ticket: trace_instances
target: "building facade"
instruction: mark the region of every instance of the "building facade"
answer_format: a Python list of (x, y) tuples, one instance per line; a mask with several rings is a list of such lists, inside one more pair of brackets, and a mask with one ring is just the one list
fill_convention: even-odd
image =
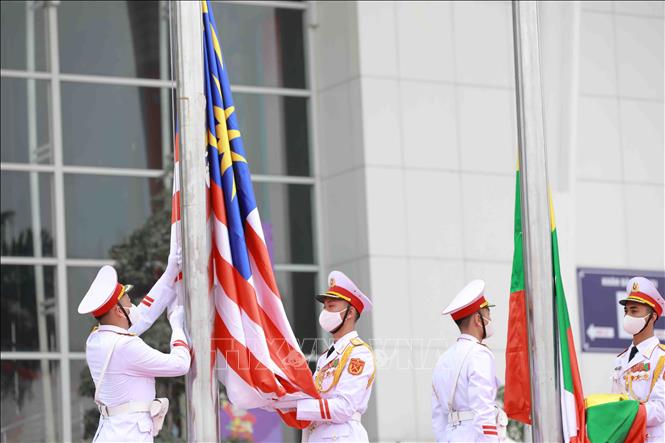
[[(430, 417), (431, 371), (438, 356), (457, 337), (453, 322), (438, 315), (447, 302), (468, 280), (484, 277), (494, 308), (495, 335), (490, 341), (503, 380), (512, 244), (516, 149), (516, 126), (510, 2), (221, 2), (213, 3), (262, 218), (287, 313), (299, 339), (318, 337), (314, 295), (332, 268), (347, 272), (375, 302), (374, 312), (361, 320), (360, 333), (374, 344), (379, 370), (370, 407), (363, 420), (373, 441), (431, 440)], [(109, 253), (158, 210), (154, 199), (169, 188), (173, 128), (172, 97), (173, 87), (168, 2), (60, 2), (2, 2), (1, 104), (2, 254), (2, 441), (80, 441), (83, 437), (82, 413), (91, 406), (91, 399), (78, 394), (85, 363), (83, 345), (92, 322), (77, 314), (76, 305), (101, 264), (113, 263)], [(545, 35), (567, 35), (542, 41), (550, 169), (566, 289), (578, 350), (580, 341), (576, 268), (591, 267), (664, 270), (663, 88), (663, 4), (655, 2), (583, 2), (543, 10)], [(613, 354), (579, 352), (585, 393), (608, 391)]]

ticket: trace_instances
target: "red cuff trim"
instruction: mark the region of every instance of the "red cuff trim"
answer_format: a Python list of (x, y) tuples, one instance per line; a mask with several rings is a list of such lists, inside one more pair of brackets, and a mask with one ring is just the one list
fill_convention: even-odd
[(326, 419), (323, 405), (323, 401), (321, 399), (317, 400), (319, 401), (320, 414), (322, 419)]
[(331, 418), (328, 401), (327, 399), (323, 399), (324, 404), (324, 408), (327, 416), (326, 418), (329, 420), (331, 420)]
[(172, 343), (172, 347), (181, 346), (186, 347), (188, 350), (189, 348), (189, 347), (187, 343), (182, 340), (177, 340)]
[(483, 433), (485, 435), (489, 435), (498, 436), (498, 432), (496, 431), (484, 430)]
[(496, 426), (494, 425), (482, 425), (483, 429), (496, 429)]
[(144, 298), (141, 302), (141, 304), (143, 304), (147, 306), (148, 307), (149, 307), (153, 304)]
[(151, 303), (155, 302), (154, 301), (154, 299), (148, 295), (147, 294), (144, 298), (144, 300), (146, 300)]

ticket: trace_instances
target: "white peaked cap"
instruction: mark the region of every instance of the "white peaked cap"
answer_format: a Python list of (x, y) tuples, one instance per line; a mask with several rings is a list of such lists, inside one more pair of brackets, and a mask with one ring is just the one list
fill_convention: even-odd
[(130, 285), (124, 286), (118, 283), (117, 274), (116, 270), (111, 266), (105, 264), (98, 272), (89, 289), (81, 301), (78, 307), (79, 314), (93, 314), (93, 316), (98, 317), (109, 311), (125, 293), (131, 289)]
[(442, 315), (451, 315), (454, 320), (460, 319), (472, 314), (485, 307), (494, 307), (484, 297), (485, 281), (477, 279), (479, 280), (473, 280), (462, 289), (442, 312)]
[(371, 300), (356, 286), (354, 282), (343, 273), (339, 271), (332, 271), (329, 275), (328, 279), (329, 283), (329, 288), (325, 293), (316, 295), (316, 299), (321, 302), (326, 298), (335, 298), (344, 300), (350, 303), (359, 313), (371, 311), (373, 304)]

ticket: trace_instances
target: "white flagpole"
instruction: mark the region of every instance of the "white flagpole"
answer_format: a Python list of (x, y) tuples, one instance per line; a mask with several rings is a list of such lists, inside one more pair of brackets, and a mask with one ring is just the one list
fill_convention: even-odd
[(179, 122), (180, 152), (181, 220), (182, 234), (183, 276), (185, 291), (186, 328), (194, 355), (191, 368), (187, 378), (187, 442), (218, 442), (218, 398), (216, 374), (212, 365), (212, 329), (215, 307), (208, 289), (208, 236), (206, 214), (206, 174), (205, 151), (206, 147), (205, 102), (203, 79), (202, 11), (200, 2), (172, 1), (172, 8), (175, 27), (174, 41), (176, 66), (177, 94), (176, 106)]
[(521, 185), (521, 202), (525, 277), (531, 380), (532, 441), (563, 441), (562, 429), (558, 356), (553, 289), (552, 254), (546, 148), (545, 144), (539, 42), (538, 7), (535, 1), (512, 1), (518, 136)]

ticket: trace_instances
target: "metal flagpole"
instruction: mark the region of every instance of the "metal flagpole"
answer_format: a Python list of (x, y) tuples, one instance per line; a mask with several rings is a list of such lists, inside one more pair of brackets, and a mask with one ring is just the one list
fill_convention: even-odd
[[(49, 141), (45, 148), (38, 145), (37, 104), (36, 79), (26, 79), (27, 99), (28, 147), (30, 164), (39, 164), (44, 152), (48, 152), (52, 149), (52, 145)], [(34, 269), (35, 273), (35, 296), (37, 311), (37, 327), (39, 352), (49, 352), (48, 341), (47, 317), (49, 310), (45, 294), (45, 277), (43, 265), (36, 265)], [(40, 200), (39, 176), (37, 172), (29, 172), (31, 220), (33, 254), (35, 258), (43, 257), (41, 232), (42, 230)], [(42, 391), (44, 396), (45, 418), (45, 435), (46, 441), (55, 441), (55, 426), (54, 422), (52, 382), (48, 359), (40, 359), (40, 367), (42, 378)], [(29, 72), (35, 71), (35, 15), (40, 7), (35, 1), (29, 1), (25, 3), (26, 20), (26, 67)]]
[(559, 374), (556, 340), (556, 325), (554, 319), (554, 305), (548, 182), (543, 112), (539, 46), (539, 33), (537, 1), (512, 1), (517, 111), (517, 120), (521, 186), (521, 201), (526, 296), (531, 376), (532, 441), (562, 441), (562, 429)]
[(218, 442), (218, 399), (216, 375), (212, 363), (212, 327), (215, 308), (208, 289), (208, 233), (206, 219), (206, 167), (205, 158), (206, 140), (203, 58), (202, 17), (201, 2), (172, 1), (172, 8), (175, 28), (174, 41), (176, 66), (177, 98), (176, 104), (179, 123), (182, 232), (183, 275), (185, 290), (186, 327), (194, 356), (191, 369), (186, 378), (187, 390), (187, 441), (192, 442)]

